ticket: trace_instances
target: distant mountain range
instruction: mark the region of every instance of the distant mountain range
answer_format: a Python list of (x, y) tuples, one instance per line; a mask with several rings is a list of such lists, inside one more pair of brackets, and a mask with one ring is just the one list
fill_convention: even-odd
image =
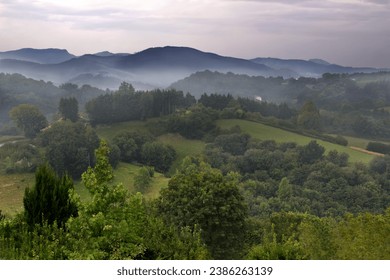
[(273, 58), (258, 58), (250, 60), (223, 56), (217, 54), (204, 52), (188, 47), (169, 47), (150, 48), (134, 54), (121, 53), (115, 54), (107, 51), (79, 56), (72, 55), (67, 50), (55, 49), (23, 49), (12, 51), (0, 52), (0, 72), (13, 73), (18, 73), (34, 79), (49, 81), (59, 84), (70, 82), (81, 85), (88, 84), (101, 88), (117, 88), (122, 81), (131, 82), (136, 89), (150, 89), (158, 87), (163, 88), (196, 72), (207, 70), (225, 73), (245, 74), (251, 76), (281, 76), (286, 78), (303, 76), (312, 77), (318, 77), (325, 73), (351, 73), (360, 72), (367, 73), (381, 71), (386, 69), (346, 67), (329, 63), (320, 59), (304, 60), (289, 60)]

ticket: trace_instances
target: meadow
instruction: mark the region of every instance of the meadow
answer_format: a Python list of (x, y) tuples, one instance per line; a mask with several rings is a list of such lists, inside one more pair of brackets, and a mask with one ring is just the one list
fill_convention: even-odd
[[(238, 120), (236, 119), (232, 120), (228, 120), (218, 120), (217, 123), (218, 126), (224, 129), (228, 129), (238, 125), (242, 131), (249, 134), (256, 139), (263, 140), (274, 140), (279, 143), (284, 142), (295, 142), (299, 145), (307, 145), (310, 141), (315, 140), (326, 149), (326, 153), (331, 150), (335, 150), (339, 152), (344, 152), (348, 154), (350, 162), (361, 162), (367, 164), (375, 157), (360, 151), (354, 150), (349, 146), (347, 147), (327, 142), (322, 140), (316, 139), (291, 132), (282, 129), (269, 126), (260, 123), (244, 120)], [(354, 140), (354, 145), (359, 145), (359, 147), (364, 145), (360, 143), (368, 143), (368, 140), (364, 140), (359, 138), (347, 138), (352, 140)]]

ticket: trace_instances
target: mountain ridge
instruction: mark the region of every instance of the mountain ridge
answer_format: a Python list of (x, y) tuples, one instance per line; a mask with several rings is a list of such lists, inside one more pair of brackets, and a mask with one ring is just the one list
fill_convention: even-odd
[(133, 54), (122, 53), (118, 54), (104, 51), (98, 53), (76, 56), (63, 49), (36, 49), (26, 48), (12, 51), (0, 52), (0, 72), (13, 73), (19, 73), (31, 78), (45, 80), (60, 84), (72, 81), (80, 85), (90, 83), (101, 88), (117, 88), (122, 80), (140, 86), (136, 89), (163, 88), (194, 73), (205, 70), (248, 75), (253, 76), (296, 78), (301, 76), (318, 77), (327, 72), (337, 73), (373, 72), (382, 70), (374, 68), (361, 68), (347, 67), (329, 63), (320, 59), (303, 60), (295, 59), (264, 58), (246, 59), (220, 55), (215, 53), (206, 52), (190, 47), (166, 46), (164, 47), (152, 47)]

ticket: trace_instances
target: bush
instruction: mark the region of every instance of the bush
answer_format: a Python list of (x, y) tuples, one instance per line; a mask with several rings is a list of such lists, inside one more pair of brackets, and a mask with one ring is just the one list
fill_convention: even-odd
[(370, 151), (385, 154), (389, 154), (390, 152), (390, 145), (384, 144), (385, 143), (375, 142), (369, 142), (367, 145), (366, 149)]
[(17, 173), (34, 172), (38, 165), (42, 164), (43, 160), (38, 148), (28, 143), (8, 143), (1, 147), (0, 148), (0, 168), (4, 170), (8, 174)]

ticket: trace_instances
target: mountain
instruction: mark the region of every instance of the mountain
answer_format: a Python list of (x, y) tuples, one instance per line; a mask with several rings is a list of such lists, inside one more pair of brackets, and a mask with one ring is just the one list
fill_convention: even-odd
[(56, 84), (71, 82), (81, 85), (88, 84), (104, 89), (108, 88), (115, 89), (124, 81), (131, 83), (138, 89), (164, 88), (177, 81), (185, 78), (196, 72), (208, 70), (223, 73), (245, 74), (250, 76), (279, 77), (286, 78), (304, 76), (314, 77), (319, 76), (326, 72), (344, 73), (359, 72), (372, 72), (378, 70), (370, 68), (355, 68), (339, 66), (317, 59), (308, 61), (300, 60), (286, 60), (270, 58), (259, 58), (251, 60), (229, 57), (185, 47), (176, 47), (168, 46), (162, 47), (150, 48), (134, 54), (119, 53), (115, 54), (107, 51), (79, 56), (74, 56), (65, 50), (55, 49), (38, 50), (34, 49), (24, 49), (0, 53), (0, 72), (13, 73), (19, 73), (28, 77), (40, 80), (51, 81)]
[(24, 49), (2, 52), (0, 52), (0, 59), (8, 59), (25, 61), (38, 63), (43, 64), (53, 64), (60, 63), (66, 61), (75, 57), (74, 55), (70, 54), (67, 50), (59, 49), (42, 49), (22, 48)]
[(297, 73), (298, 76), (311, 77), (319, 77), (326, 73), (344, 73), (348, 74), (357, 73), (367, 73), (378, 72), (378, 70), (385, 70), (383, 69), (356, 67), (347, 67), (329, 63), (329, 62), (319, 59), (302, 60), (296, 59), (290, 59), (268, 58), (256, 58), (251, 60), (253, 62), (268, 66), (269, 67), (279, 71), (285, 69)]
[[(14, 59), (4, 59), (0, 60), (0, 71), (15, 73), (20, 73), (29, 77), (37, 79), (50, 80), (56, 83), (62, 83), (70, 81), (74, 81), (80, 84), (87, 82), (92, 82), (94, 86), (116, 88), (120, 85), (118, 81), (125, 81), (140, 85), (145, 85), (144, 88), (167, 87), (172, 83), (189, 75), (198, 71), (209, 70), (223, 72), (223, 73), (230, 72), (241, 74), (268, 76), (286, 75), (286, 71), (275, 71), (270, 67), (242, 59), (221, 56), (216, 54), (203, 52), (195, 49), (183, 47), (162, 47), (160, 48), (150, 48), (135, 54), (113, 54), (106, 52), (99, 53), (96, 55), (85, 55), (78, 57), (72, 57), (71, 59), (55, 64), (40, 64), (35, 62), (31, 62), (32, 59), (23, 61)], [(104, 77), (109, 83), (103, 86), (100, 77)]]

